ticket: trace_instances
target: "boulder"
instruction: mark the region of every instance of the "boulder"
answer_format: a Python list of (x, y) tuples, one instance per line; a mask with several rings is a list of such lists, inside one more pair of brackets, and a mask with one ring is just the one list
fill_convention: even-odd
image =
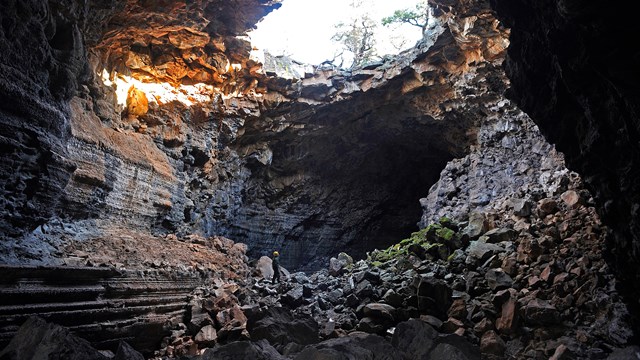
[(513, 284), (513, 279), (501, 269), (489, 269), (485, 275), (485, 278), (489, 287), (494, 291), (496, 291), (511, 288)]
[(107, 360), (110, 359), (103, 355), (91, 346), (89, 342), (74, 335), (67, 329), (61, 326), (45, 322), (42, 318), (31, 317), (20, 327), (10, 342), (0, 353), (0, 358), (4, 360), (45, 359), (86, 360)]
[(268, 309), (258, 318), (254, 320), (250, 319), (247, 325), (248, 330), (252, 340), (266, 339), (273, 345), (280, 344), (284, 345), (292, 342), (305, 345), (315, 343), (319, 341), (319, 328), (317, 323), (310, 315), (301, 314), (294, 316), (288, 309), (280, 307), (273, 307)]
[(363, 312), (365, 316), (370, 317), (381, 323), (392, 323), (395, 319), (395, 315), (396, 309), (392, 306), (387, 304), (377, 303), (370, 303), (365, 305)]
[(512, 199), (511, 202), (514, 212), (515, 215), (522, 217), (527, 217), (531, 215), (531, 211), (533, 206), (531, 202), (529, 200), (521, 199)]
[(498, 253), (504, 252), (506, 250), (500, 246), (495, 244), (478, 241), (472, 241), (467, 249), (468, 257), (469, 255), (468, 263), (482, 263), (488, 260), (492, 256)]
[(417, 291), (419, 309), (431, 312), (434, 315), (440, 318), (446, 318), (446, 314), (452, 303), (452, 290), (445, 281), (433, 277), (429, 275), (421, 275), (419, 281)]
[(217, 333), (215, 329), (212, 325), (205, 326), (198, 332), (194, 338), (194, 341), (198, 344), (200, 348), (213, 346), (217, 339)]
[(293, 360), (347, 360), (356, 359), (379, 360), (401, 360), (405, 359), (399, 351), (393, 347), (383, 337), (372, 334), (366, 334), (359, 332), (354, 332), (349, 335), (340, 338), (330, 339), (314, 345), (310, 345), (297, 355)]
[(380, 321), (371, 317), (363, 317), (359, 322), (357, 326), (357, 330), (367, 333), (374, 334), (384, 334), (387, 327)]
[(477, 346), (472, 345), (469, 341), (461, 336), (453, 334), (439, 337), (438, 344), (429, 355), (429, 357), (424, 359), (435, 360), (481, 360), (480, 352)]
[(256, 268), (260, 273), (264, 279), (268, 280), (272, 280), (273, 276), (272, 259), (266, 256), (261, 256), (256, 263)]
[(576, 191), (572, 190), (568, 190), (561, 194), (561, 198), (564, 203), (570, 208), (575, 207), (581, 204), (581, 200), (580, 196)]
[(484, 233), (488, 230), (488, 225), (484, 213), (480, 212), (473, 212), (469, 214), (469, 219), (468, 224), (462, 231), (462, 233), (468, 235), (470, 239), (474, 240)]
[(467, 318), (468, 312), (466, 306), (466, 302), (464, 299), (460, 298), (461, 299), (455, 299), (452, 304), (448, 311), (448, 316), (451, 317), (461, 320), (463, 320)]
[(496, 329), (502, 333), (507, 334), (512, 334), (516, 331), (517, 325), (517, 303), (515, 298), (510, 297), (507, 301), (503, 303), (500, 316), (496, 321)]
[(404, 299), (404, 297), (396, 292), (395, 290), (391, 289), (390, 289), (383, 295), (382, 299), (384, 302), (390, 305), (395, 307), (399, 307), (403, 305)]
[(206, 349), (200, 360), (236, 359), (274, 360), (286, 360), (287, 358), (283, 356), (271, 345), (265, 340), (253, 341), (255, 342), (245, 341), (237, 341), (218, 347), (211, 349)]
[(497, 228), (491, 230), (484, 234), (487, 238), (487, 243), (497, 244), (496, 243), (512, 241), (517, 237), (517, 233), (515, 230), (507, 228)]
[(547, 215), (555, 213), (558, 209), (557, 203), (554, 199), (548, 198), (546, 198), (539, 201), (537, 207), (541, 217), (543, 218)]
[(491, 330), (484, 333), (480, 341), (480, 349), (483, 354), (488, 354), (500, 357), (504, 356), (506, 345), (504, 341), (495, 331)]
[(118, 347), (116, 354), (113, 360), (144, 360), (144, 356), (124, 341), (120, 341)]
[(560, 323), (560, 315), (557, 309), (548, 301), (536, 298), (534, 298), (525, 305), (522, 312), (524, 320), (527, 324), (538, 325), (550, 325)]
[(303, 285), (295, 284), (293, 288), (281, 296), (281, 303), (288, 305), (293, 308), (295, 308), (301, 305), (303, 301), (304, 295), (304, 289)]
[(412, 319), (398, 324), (391, 339), (391, 343), (395, 348), (404, 352), (407, 356), (407, 358), (416, 359), (426, 359), (429, 353), (435, 345), (439, 334), (433, 327), (423, 321)]

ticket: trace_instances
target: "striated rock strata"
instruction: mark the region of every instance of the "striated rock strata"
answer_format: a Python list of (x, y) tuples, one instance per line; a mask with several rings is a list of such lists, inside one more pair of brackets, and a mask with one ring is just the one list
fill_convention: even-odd
[[(240, 35), (278, 3), (249, 1), (237, 5), (244, 10), (231, 13), (229, 7), (216, 2), (179, 3), (115, 2), (72, 6), (58, 13), (59, 2), (23, 8), (8, 3), (4, 14), (14, 14), (19, 10), (30, 16), (35, 31), (41, 33), (41, 40), (21, 43), (6, 39), (9, 50), (2, 59), (7, 71), (28, 78), (29, 70), (22, 63), (15, 65), (18, 54), (42, 48), (56, 56), (55, 44), (67, 44), (59, 66), (69, 67), (65, 95), (48, 89), (42, 93), (8, 94), (4, 97), (37, 100), (56, 110), (57, 118), (48, 117), (58, 132), (48, 132), (36, 124), (31, 135), (38, 143), (21, 136), (21, 125), (31, 122), (30, 108), (15, 100), (8, 103), (2, 122), (12, 136), (5, 175), (3, 259), (13, 262), (50, 263), (61, 243), (47, 239), (60, 238), (82, 241), (108, 233), (113, 224), (151, 233), (222, 235), (247, 243), (253, 256), (281, 248), (285, 266), (314, 268), (344, 247), (358, 256), (375, 246), (387, 244), (413, 230), (422, 213), (417, 199), (426, 196), (426, 187), (435, 182), (446, 161), (465, 155), (476, 142), (479, 126), (495, 115), (506, 84), (498, 66), (506, 50), (508, 31), (501, 27), (486, 4), (468, 4), (456, 14), (446, 6), (435, 3), (440, 19), (429, 37), (414, 50), (354, 72), (323, 68), (295, 70), (292, 66), (277, 67), (271, 57), (264, 68), (249, 56), (249, 45)], [(154, 28), (140, 28), (142, 20), (154, 24)], [(59, 34), (48, 29), (60, 23)], [(52, 16), (37, 18), (39, 11)], [(47, 36), (57, 38), (52, 46)]]

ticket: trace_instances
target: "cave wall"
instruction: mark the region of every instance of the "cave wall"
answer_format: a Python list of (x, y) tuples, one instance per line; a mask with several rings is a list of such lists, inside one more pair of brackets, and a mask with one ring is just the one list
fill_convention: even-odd
[(639, 129), (638, 112), (640, 104), (636, 81), (640, 78), (636, 63), (640, 55), (638, 49), (621, 40), (633, 22), (630, 8), (602, 6), (593, 1), (510, 1), (492, 0), (492, 4), (507, 27), (511, 28), (510, 45), (504, 67), (512, 83), (511, 96), (534, 120), (547, 138), (565, 154), (568, 167), (581, 174), (594, 196), (604, 223), (611, 227), (613, 235), (607, 245), (612, 263), (632, 293), (630, 298), (637, 298), (639, 287), (637, 266), (640, 254), (639, 194)]
[[(8, 49), (1, 57), (7, 78), (3, 83), (2, 125), (16, 137), (4, 137), (4, 169), (2, 260), (9, 263), (32, 262), (55, 263), (56, 252), (64, 241), (82, 241), (114, 233), (114, 228), (160, 234), (223, 235), (248, 244), (252, 257), (271, 253), (272, 249), (281, 249), (284, 266), (312, 269), (324, 265), (326, 258), (346, 249), (357, 256), (405, 237), (422, 217), (422, 225), (450, 211), (464, 218), (472, 208), (464, 204), (497, 206), (508, 195), (539, 174), (536, 169), (548, 155), (555, 156), (550, 145), (521, 134), (533, 129), (520, 112), (502, 98), (508, 82), (499, 68), (508, 45), (509, 30), (501, 25), (485, 1), (431, 1), (438, 19), (417, 48), (352, 72), (329, 68), (309, 68), (282, 58), (268, 57), (264, 67), (249, 54), (251, 47), (242, 36), (260, 18), (280, 5), (275, 1), (245, 0), (233, 7), (221, 1), (174, 2), (120, 1), (83, 3), (52, 1), (45, 4), (4, 3), (3, 35), (14, 26), (29, 24), (42, 33), (27, 42), (2, 35)], [(484, 167), (473, 170), (477, 179), (494, 166), (482, 158), (487, 149), (502, 148), (492, 153), (503, 166), (508, 182), (481, 181), (468, 198), (444, 189), (453, 185), (444, 178), (429, 192), (448, 161), (469, 155)], [(527, 169), (513, 170), (512, 155), (531, 145), (538, 156)], [(39, 51), (50, 54), (33, 68), (19, 60), (24, 53)], [(142, 83), (165, 84), (167, 94), (153, 95), (144, 92)], [(505, 172), (522, 170), (523, 176), (513, 181)], [(471, 199), (486, 193), (492, 199)], [(550, 168), (560, 169), (559, 161)]]

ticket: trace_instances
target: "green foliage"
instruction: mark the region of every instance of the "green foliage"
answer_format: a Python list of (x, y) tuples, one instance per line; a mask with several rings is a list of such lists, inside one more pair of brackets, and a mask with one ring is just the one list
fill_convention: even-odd
[(368, 254), (367, 261), (371, 264), (378, 263), (378, 266), (385, 262), (396, 258), (400, 256), (405, 256), (413, 253), (419, 256), (424, 256), (427, 254), (435, 258), (446, 260), (450, 259), (452, 250), (459, 247), (459, 236), (457, 233), (458, 226), (450, 219), (444, 217), (437, 223), (433, 223), (426, 227), (416, 232), (411, 233), (411, 236), (383, 250), (376, 249)]
[(438, 229), (437, 229), (435, 233), (437, 237), (442, 239), (446, 241), (448, 241), (452, 240), (455, 234), (455, 232), (451, 229), (446, 227), (442, 227)]
[(427, 4), (423, 2), (421, 2), (416, 5), (414, 9), (403, 9), (394, 11), (393, 15), (386, 17), (382, 19), (382, 24), (385, 26), (398, 23), (406, 23), (414, 26), (421, 27), (423, 34), (425, 33), (428, 23), (429, 16)]

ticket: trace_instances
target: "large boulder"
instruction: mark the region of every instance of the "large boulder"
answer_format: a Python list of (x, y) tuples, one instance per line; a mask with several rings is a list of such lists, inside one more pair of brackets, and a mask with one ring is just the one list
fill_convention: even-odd
[(354, 332), (348, 336), (327, 340), (317, 344), (308, 346), (293, 359), (298, 360), (349, 360), (356, 359), (379, 360), (399, 360), (405, 358), (381, 336), (370, 334), (366, 334), (359, 332)]
[(74, 335), (67, 329), (61, 326), (45, 322), (42, 318), (31, 317), (23, 324), (8, 345), (0, 353), (0, 358), (4, 360), (45, 359), (86, 360), (107, 360), (110, 359), (103, 355), (91, 346), (89, 342)]
[(272, 346), (265, 340), (255, 341), (257, 342), (243, 341), (238, 341), (227, 344), (223, 346), (205, 350), (204, 354), (202, 355), (201, 360), (237, 359), (270, 360), (286, 360), (287, 358), (283, 356)]
[(305, 345), (315, 343), (319, 341), (319, 328), (317, 323), (311, 316), (302, 314), (294, 316), (288, 309), (280, 307), (272, 307), (267, 310), (260, 316), (256, 319), (249, 319), (247, 326), (249, 332), (252, 340), (266, 339), (273, 345), (283, 345), (291, 343), (295, 343)]
[(414, 359), (422, 359), (427, 358), (429, 352), (433, 349), (439, 334), (433, 327), (423, 321), (412, 319), (398, 324), (393, 335), (391, 343), (396, 349), (402, 349), (409, 358)]

